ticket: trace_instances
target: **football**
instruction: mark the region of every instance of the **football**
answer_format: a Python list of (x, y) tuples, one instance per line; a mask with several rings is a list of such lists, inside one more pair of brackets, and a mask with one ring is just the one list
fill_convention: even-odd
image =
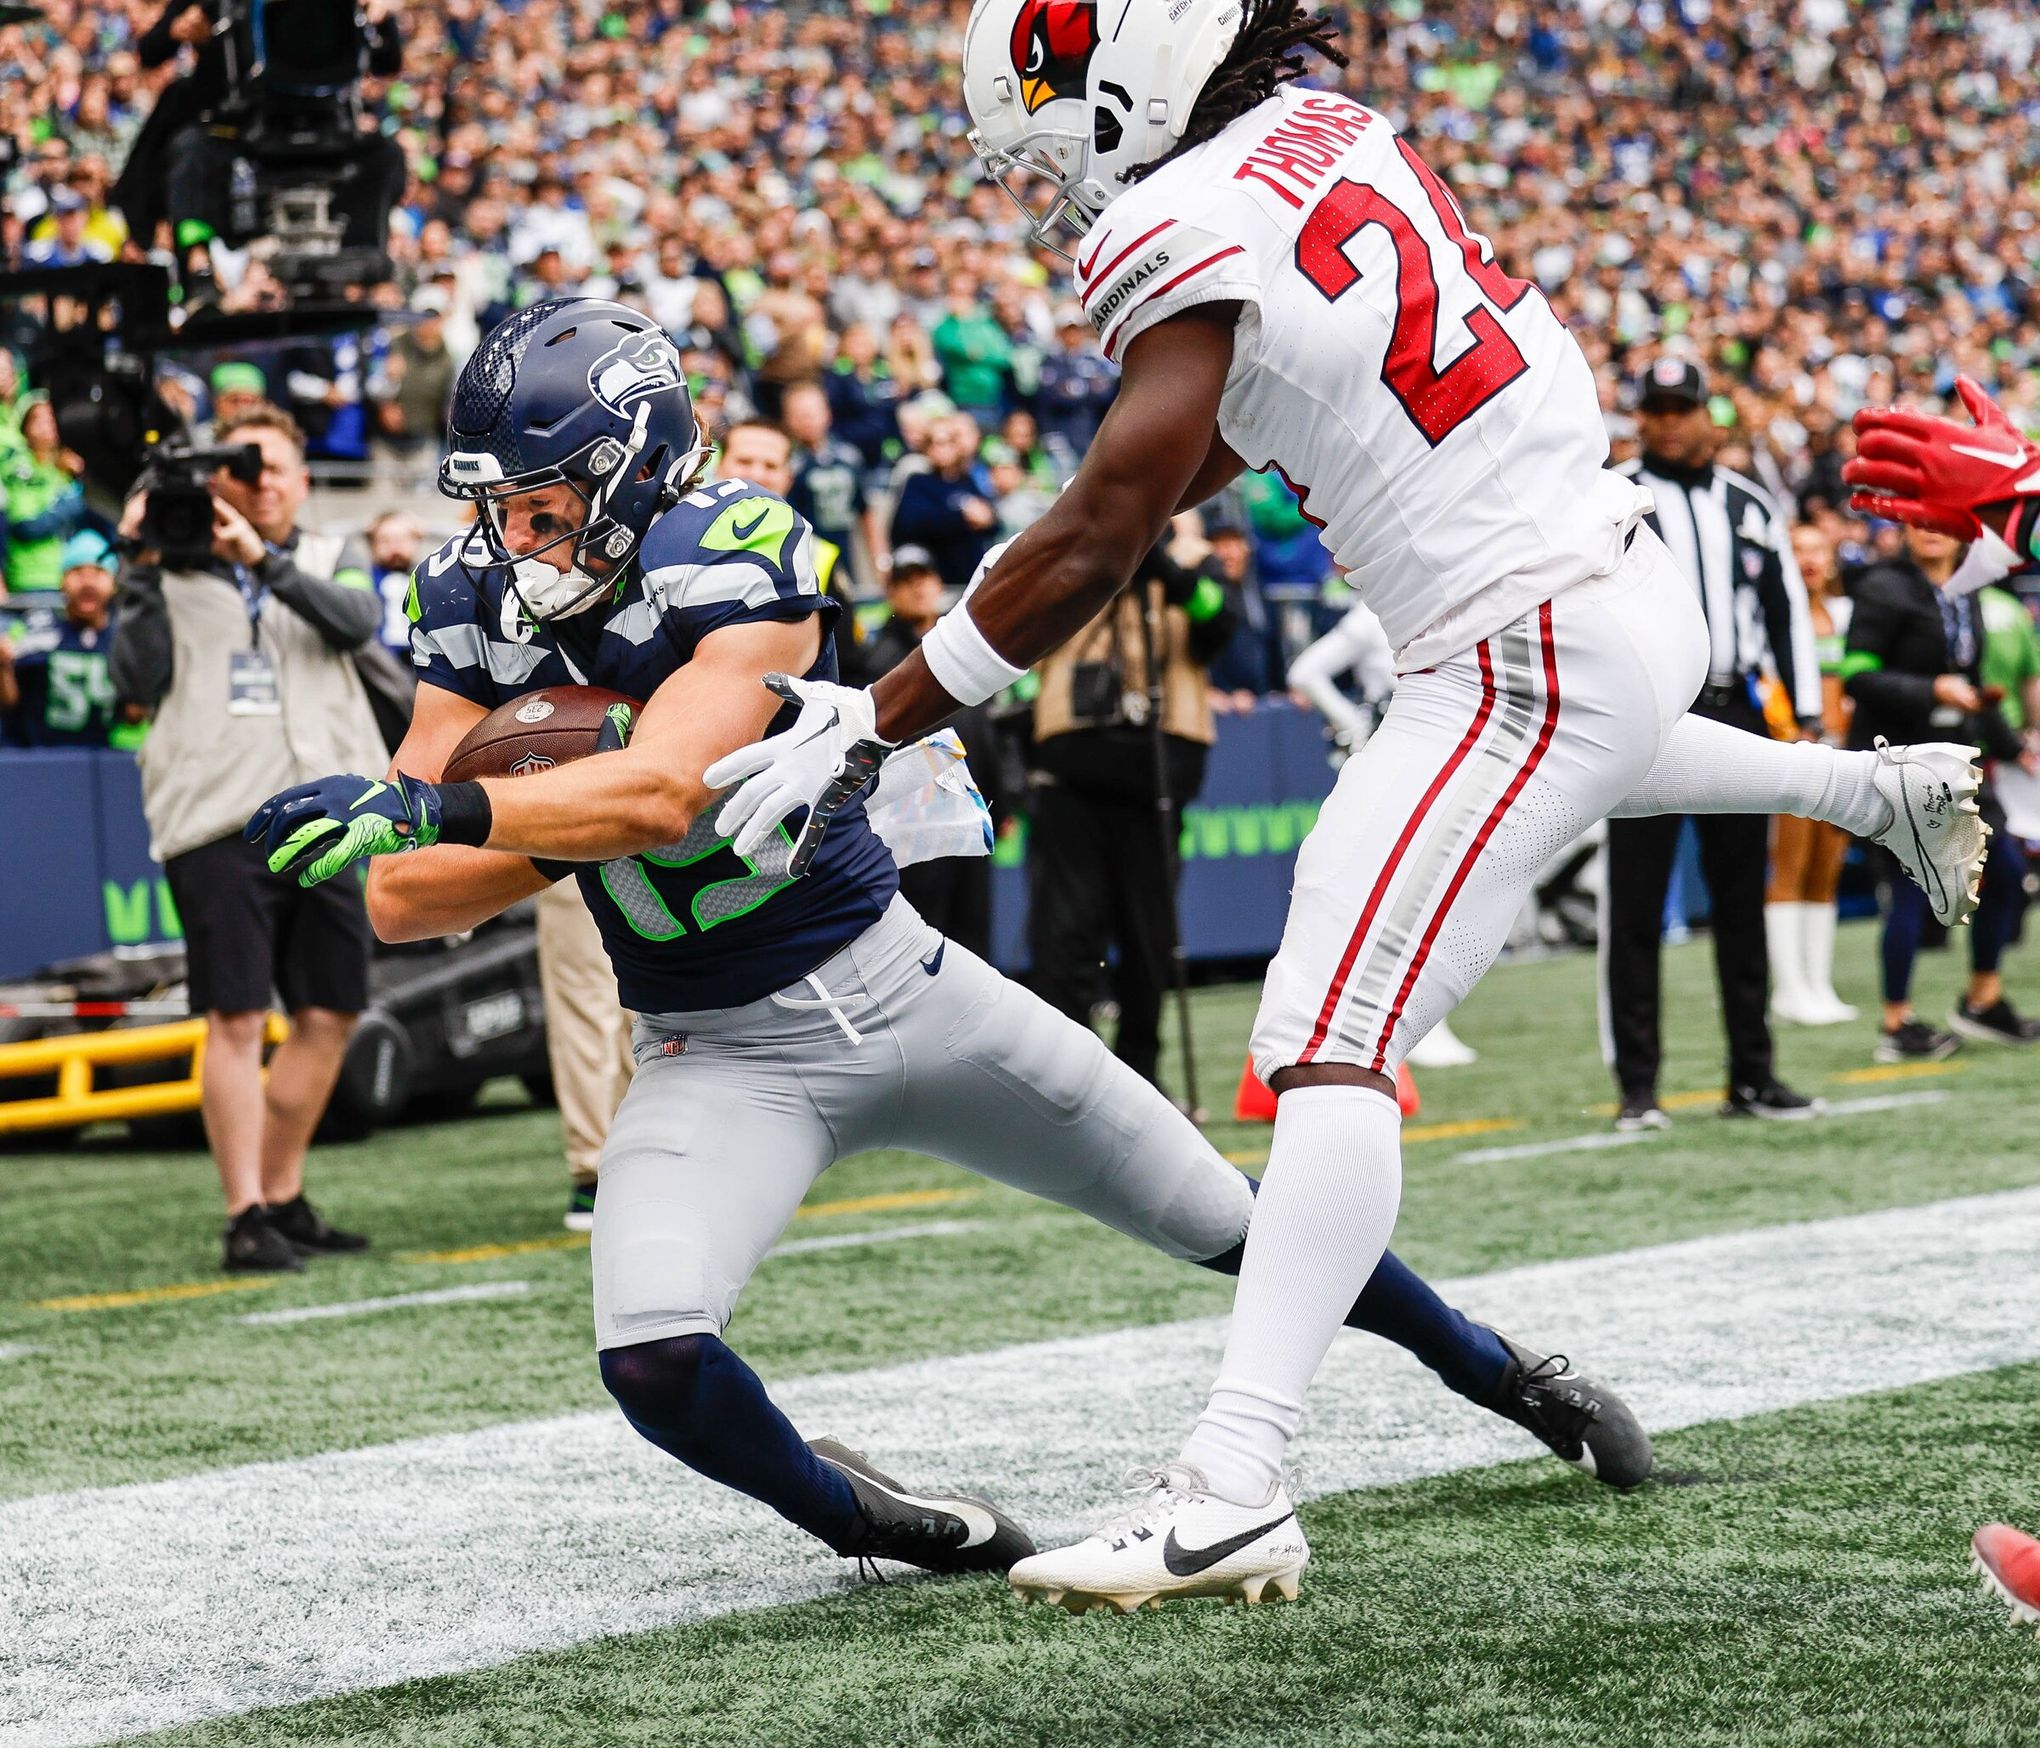
[(522, 776), (593, 754), (608, 709), (619, 702), (636, 711), (640, 703), (618, 692), (600, 687), (561, 686), (537, 690), (505, 703), (474, 724), (448, 760), (440, 780), (449, 783), (487, 777)]

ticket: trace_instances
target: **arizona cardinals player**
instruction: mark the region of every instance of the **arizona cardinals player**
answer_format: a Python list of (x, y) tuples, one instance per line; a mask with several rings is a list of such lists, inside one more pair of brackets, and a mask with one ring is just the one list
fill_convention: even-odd
[(1126, 582), (1169, 518), (1250, 467), (1281, 469), (1398, 650), (1399, 684), (1380, 728), (1342, 774), (1297, 864), (1292, 906), (1253, 1032), (1253, 1061), (1280, 1099), (1266, 1186), (1250, 1235), (1221, 1375), (1181, 1454), (1155, 1466), (1136, 1509), (1101, 1534), (1015, 1565), (1015, 1587), (1076, 1609), (1214, 1592), (1291, 1595), (1309, 1554), (1279, 1472), (1309, 1382), (1393, 1227), (1401, 1187), (1394, 1067), (1492, 963), (1539, 867), (1596, 818), (1613, 813), (1787, 811), (1889, 842), (1948, 919), (1968, 914), (1984, 844), (1970, 749), (1942, 745), (1866, 754), (1771, 742), (1686, 713), (1704, 676), (1707, 637), (1695, 593), (1643, 522), (1649, 495), (1611, 470), (1590, 367), (1535, 287), (1506, 273), (1444, 185), (1385, 117), (1348, 98), (1298, 87), (1308, 54), (1344, 66), (1329, 19), (1280, 0), (976, 0), (963, 65), (975, 147), (992, 176), (1050, 185), (1036, 234), (1065, 221), (1079, 233), (1075, 279), (1104, 350), (1123, 365), (1123, 386), (1074, 482), (909, 659), (869, 693), (781, 681), (806, 706), (791, 729), (710, 767), (711, 787), (749, 779), (718, 816), (740, 850), (804, 807), (806, 850), (893, 743), (1000, 689), (1090, 619)]

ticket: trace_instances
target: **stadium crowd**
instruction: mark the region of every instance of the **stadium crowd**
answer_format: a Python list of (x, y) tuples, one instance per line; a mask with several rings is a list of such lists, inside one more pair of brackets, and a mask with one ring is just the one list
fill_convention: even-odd
[[(415, 478), (430, 467), (453, 373), (491, 321), (536, 299), (584, 290), (640, 303), (683, 342), (698, 404), (713, 429), (756, 413), (797, 423), (795, 501), (848, 548), (862, 589), (877, 590), (889, 528), (866, 504), (889, 504), (932, 447), (948, 489), (917, 511), (913, 544), (954, 549), (944, 573), (1034, 511), (1081, 452), (1114, 389), (1053, 256), (1027, 245), (1017, 212), (978, 176), (961, 135), (961, 0), (877, 0), (794, 8), (671, 0), (454, 2), (403, 10), (403, 71), (366, 83), (367, 110), (403, 148), (411, 174), (391, 228), (397, 280), (375, 295), (392, 319), (363, 336), (242, 356), (307, 431), (316, 470)], [(1640, 361), (1670, 349), (1709, 370), (1723, 459), (1822, 518), (1847, 570), (1867, 557), (1873, 531), (1843, 513), (1838, 478), (1855, 406), (1898, 396), (1933, 405), (1966, 370), (2022, 420), (2040, 421), (2040, 133), (2034, 67), (2040, 24), (2026, 7), (1771, 0), (1730, 8), (1698, 0), (1592, 0), (1537, 8), (1515, 0), (1379, 0), (1345, 9), (1351, 88), (1417, 135), (1511, 269), (1535, 278), (1589, 350), (1619, 448), (1634, 440), (1627, 388)], [(17, 148), (0, 248), (22, 262), (71, 262), (169, 242), (130, 238), (108, 197), (125, 151), (178, 59), (149, 68), (138, 50), (157, 0), (50, 0), (43, 24), (0, 31), (0, 129)], [(1309, 631), (1330, 564), (1280, 481), (1258, 479), (1238, 507), (1255, 537), (1247, 616), (1262, 643), (1222, 676), (1264, 690)], [(47, 523), (50, 460), (10, 443), (9, 516)], [(0, 365), (0, 425), (21, 424), (19, 373)], [(31, 535), (7, 568), (49, 569), (49, 535)], [(212, 386), (201, 360), (181, 392), (202, 415)]]
[[(224, 424), (265, 400), (293, 416), (323, 483), (369, 488), (348, 532), (366, 532), (389, 645), (402, 649), (405, 572), (426, 531), (383, 503), (427, 489), (455, 375), (491, 324), (536, 300), (587, 292), (641, 306), (679, 342), (696, 405), (713, 436), (765, 431), (789, 448), (788, 496), (842, 554), (837, 584), (882, 625), (892, 550), (911, 547), (953, 592), (989, 546), (1036, 517), (1082, 454), (1116, 389), (1058, 261), (971, 160), (958, 76), (968, 0), (853, 0), (789, 7), (710, 0), (450, 0), (401, 8), (402, 70), (364, 81), (365, 117), (400, 147), (409, 173), (390, 226), (394, 278), (368, 295), (382, 319), (358, 334), (172, 360), (165, 390), (198, 423)], [(1840, 479), (1857, 407), (1894, 400), (1945, 409), (1966, 372), (2027, 427), (2040, 424), (2040, 21), (2025, 4), (1938, 5), (1926, 0), (1368, 0), (1342, 8), (1350, 89), (1416, 137), (1510, 271), (1537, 281), (1593, 363), (1617, 459), (1636, 456), (1645, 367), (1675, 359), (1697, 366), (1718, 462), (1759, 482), (1839, 591), (1906, 552), (1901, 530), (1851, 513)], [(26, 266), (173, 252), (168, 229), (132, 237), (111, 197), (126, 151), (193, 40), (164, 38), (161, 0), (46, 0), (43, 22), (0, 29), (0, 132), (12, 145), (0, 258)], [(0, 328), (0, 572), (13, 607), (80, 571), (73, 608), (49, 601), (32, 646), (99, 647), (105, 527), (32, 384), (29, 307), (15, 305)], [(1182, 550), (1222, 571), (1232, 636), (1209, 662), (1212, 704), (1222, 711), (1283, 687), (1292, 658), (1341, 615), (1344, 589), (1293, 492), (1275, 475), (1247, 476)], [(228, 307), (269, 296), (265, 267), (213, 250)], [(82, 733), (124, 727), (102, 685)]]

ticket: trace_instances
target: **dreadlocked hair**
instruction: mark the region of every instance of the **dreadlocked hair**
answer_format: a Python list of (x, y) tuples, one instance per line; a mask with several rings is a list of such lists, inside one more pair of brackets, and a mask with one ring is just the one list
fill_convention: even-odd
[(1207, 141), (1270, 97), (1279, 87), (1303, 77), (1308, 67), (1302, 51), (1309, 50), (1341, 70), (1349, 66), (1349, 57), (1337, 42), (1339, 26), (1333, 17), (1292, 0), (1243, 0), (1243, 21), (1233, 45), (1199, 95), (1181, 141), (1166, 156), (1127, 172), (1121, 180), (1131, 185), (1175, 158)]

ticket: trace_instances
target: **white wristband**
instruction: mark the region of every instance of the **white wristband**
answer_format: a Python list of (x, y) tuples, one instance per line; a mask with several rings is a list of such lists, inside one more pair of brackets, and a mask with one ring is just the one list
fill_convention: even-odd
[(963, 706), (972, 706), (988, 700), (1023, 677), (1028, 670), (1009, 663), (994, 650), (970, 616), (967, 604), (961, 604), (941, 617), (919, 646), (937, 683)]

